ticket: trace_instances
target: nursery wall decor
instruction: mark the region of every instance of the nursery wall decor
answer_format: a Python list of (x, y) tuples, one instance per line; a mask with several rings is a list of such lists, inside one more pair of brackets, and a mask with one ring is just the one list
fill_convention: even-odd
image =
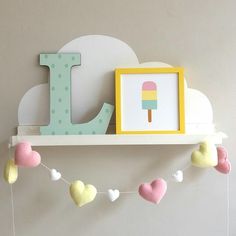
[(76, 65), (80, 65), (80, 54), (72, 53), (61, 53), (57, 54), (40, 54), (40, 65), (47, 65), (50, 69), (50, 122), (48, 126), (40, 126), (40, 133), (44, 135), (58, 135), (87, 134), (104, 134), (106, 131), (108, 126), (114, 109), (112, 105), (104, 103), (102, 108), (98, 115), (94, 119), (87, 123), (81, 124), (72, 124), (71, 119), (71, 79), (70, 75), (71, 67)]
[(125, 68), (116, 70), (116, 134), (131, 134), (158, 133), (162, 134), (179, 133), (185, 133), (184, 96), (184, 85), (183, 68)]
[[(207, 97), (199, 91), (187, 87), (182, 68), (175, 67), (159, 62), (139, 64), (136, 55), (128, 45), (116, 39), (105, 36), (92, 35), (78, 38), (67, 44), (56, 54), (40, 54), (40, 64), (50, 67), (50, 84), (42, 85), (31, 89), (25, 94), (20, 103), (18, 113), (19, 124), (16, 135), (11, 137), (9, 144), (9, 159), (5, 166), (4, 173), (4, 178), (10, 184), (13, 218), (14, 223), (14, 208), (12, 185), (17, 181), (18, 169), (23, 167), (34, 168), (39, 166), (48, 171), (49, 181), (61, 181), (67, 185), (71, 198), (78, 207), (83, 207), (95, 201), (98, 194), (103, 194), (109, 201), (114, 202), (118, 201), (120, 197), (129, 194), (139, 194), (143, 199), (156, 204), (161, 203), (168, 192), (168, 182), (173, 181), (179, 184), (184, 180), (184, 171), (193, 167), (210, 168), (218, 171), (222, 174), (230, 174), (231, 167), (226, 148), (219, 146), (227, 135), (222, 132), (216, 132), (213, 121), (212, 107)], [(83, 176), (75, 176), (75, 181), (71, 181), (64, 177), (62, 172), (45, 164), (47, 157), (41, 158), (40, 154), (33, 150), (33, 146), (91, 145), (163, 145), (179, 144), (192, 144), (199, 145), (199, 150), (194, 150), (186, 166), (180, 167), (168, 176), (164, 177), (158, 176), (149, 183), (140, 184), (136, 190), (124, 191), (117, 189), (113, 189), (109, 185), (106, 191), (101, 191), (99, 187), (83, 183)], [(72, 101), (77, 101), (77, 97), (72, 93), (73, 87), (80, 88), (71, 83), (75, 74), (77, 80), (84, 78), (77, 75), (80, 71), (89, 73), (92, 67), (96, 72), (97, 61), (106, 64), (97, 70), (101, 70), (100, 84), (107, 84), (107, 78), (104, 78), (104, 74), (109, 74), (111, 83), (109, 88), (112, 95), (106, 102), (97, 116), (88, 123), (73, 124), (73, 108)], [(113, 112), (114, 94), (114, 74), (116, 70), (116, 135), (114, 125), (110, 124), (109, 134), (105, 134)], [(111, 49), (111, 59), (105, 63), (100, 53), (93, 54), (94, 50), (98, 52), (102, 47)], [(92, 60), (91, 68), (87, 68), (80, 64), (80, 56), (85, 58), (85, 64)], [(95, 83), (94, 88), (102, 94), (104, 87)], [(40, 112), (34, 109), (43, 105), (48, 108), (40, 110), (41, 117), (36, 115)], [(70, 70), (73, 65), (80, 65), (79, 68)], [(118, 55), (119, 60), (114, 59), (114, 55)], [(16, 148), (12, 158), (12, 148)], [(88, 110), (80, 109), (86, 114)], [(135, 119), (128, 120), (135, 115)], [(28, 118), (29, 111), (32, 116)], [(162, 121), (164, 116), (167, 121)], [(89, 95), (93, 92), (91, 88)], [(13, 222), (13, 233), (15, 229)], [(129, 126), (134, 123), (133, 127)], [(137, 118), (138, 122), (134, 122)]]
[(216, 166), (218, 162), (217, 151), (217, 150), (214, 144), (211, 143), (211, 141), (205, 141), (200, 144), (199, 150), (194, 151), (191, 156), (191, 158), (192, 164), (198, 167), (204, 168), (208, 167), (212, 167)]
[(14, 161), (15, 160), (9, 159), (6, 163), (4, 169), (4, 177), (5, 181), (6, 181), (10, 184), (11, 184), (15, 183), (18, 177), (18, 168)]

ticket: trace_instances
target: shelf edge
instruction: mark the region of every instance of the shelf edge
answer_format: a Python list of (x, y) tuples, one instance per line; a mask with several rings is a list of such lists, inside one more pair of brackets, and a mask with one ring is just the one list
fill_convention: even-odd
[(228, 138), (225, 134), (221, 132), (211, 134), (196, 134), (160, 135), (118, 135), (114, 134), (100, 135), (52, 135), (49, 136), (45, 135), (19, 135), (11, 137), (10, 144), (13, 148), (17, 143), (26, 141), (31, 143), (32, 146), (79, 146), (114, 145), (192, 145), (200, 143), (206, 139), (210, 139), (214, 144), (221, 144), (224, 138)]

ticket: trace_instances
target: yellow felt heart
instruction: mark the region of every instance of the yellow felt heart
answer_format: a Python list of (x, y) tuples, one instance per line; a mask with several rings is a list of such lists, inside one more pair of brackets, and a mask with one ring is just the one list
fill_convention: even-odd
[(10, 184), (11, 184), (15, 183), (18, 177), (18, 167), (15, 165), (14, 160), (8, 160), (5, 166), (4, 171), (4, 179)]
[(88, 203), (93, 201), (95, 199), (97, 192), (96, 188), (92, 185), (83, 185), (85, 184), (81, 181), (78, 180), (74, 182), (70, 185), (70, 194), (75, 203), (80, 207)]
[(218, 163), (217, 150), (214, 144), (209, 141), (204, 141), (206, 142), (201, 143), (199, 149), (199, 150), (194, 151), (191, 156), (191, 160), (193, 165), (197, 167), (203, 168), (212, 167), (216, 166)]

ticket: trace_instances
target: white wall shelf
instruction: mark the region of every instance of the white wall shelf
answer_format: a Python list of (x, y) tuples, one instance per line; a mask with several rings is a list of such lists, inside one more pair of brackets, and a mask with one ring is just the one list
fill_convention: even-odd
[(49, 135), (51, 136), (43, 135), (22, 135), (12, 136), (10, 142), (11, 146), (15, 146), (17, 143), (25, 141), (30, 142), (32, 146), (78, 146), (101, 145), (177, 145), (181, 144), (190, 145), (197, 144), (207, 139), (211, 139), (213, 143), (218, 144), (222, 144), (223, 138), (227, 137), (224, 133), (220, 132), (212, 134), (166, 134), (140, 135), (118, 135), (114, 134), (98, 135)]

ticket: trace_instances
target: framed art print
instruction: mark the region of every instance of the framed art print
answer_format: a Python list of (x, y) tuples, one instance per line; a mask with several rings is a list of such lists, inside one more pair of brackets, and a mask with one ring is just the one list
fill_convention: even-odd
[(183, 68), (122, 68), (120, 69), (116, 69), (115, 75), (116, 97), (116, 134), (177, 134), (185, 132), (184, 101), (184, 83)]

